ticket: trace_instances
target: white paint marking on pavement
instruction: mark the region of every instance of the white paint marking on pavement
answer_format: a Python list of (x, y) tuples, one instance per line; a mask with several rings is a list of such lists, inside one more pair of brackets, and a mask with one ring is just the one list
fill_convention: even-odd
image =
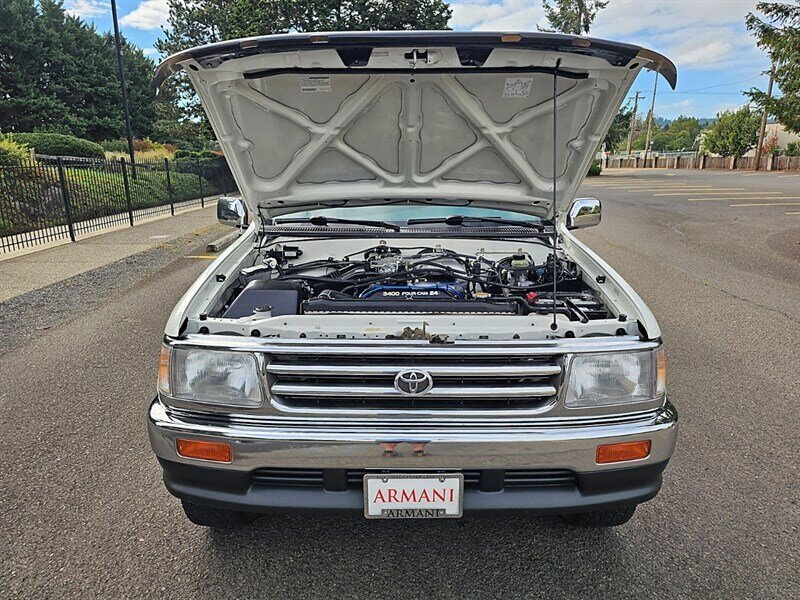
[(636, 187), (649, 187), (658, 186), (681, 187), (711, 187), (710, 183), (677, 182), (661, 180), (653, 180), (638, 179), (631, 181), (615, 181), (604, 185), (613, 185), (619, 187), (623, 186)]
[(690, 194), (697, 193), (704, 193), (709, 191), (728, 192), (734, 193), (735, 192), (744, 190), (744, 188), (684, 188), (670, 188), (616, 188), (620, 191), (632, 193), (640, 192), (641, 193), (655, 193), (678, 192), (685, 192)]
[[(637, 186), (604, 186), (609, 189), (632, 191), (640, 191), (644, 192), (651, 191), (689, 191), (696, 190), (700, 191), (707, 190), (712, 190), (716, 188), (710, 186), (698, 187), (700, 186), (687, 187), (665, 186), (654, 187), (653, 185), (639, 187)], [(736, 189), (744, 189), (742, 188), (733, 188)]]
[[(740, 201), (748, 198), (726, 197), (721, 197), (719, 198), (689, 198), (688, 201), (691, 202), (718, 201)], [(800, 199), (800, 197), (780, 196), (774, 196), (768, 197), (758, 198), (758, 200), (791, 200)]]
[(800, 206), (800, 202), (781, 202), (777, 203), (761, 203), (739, 204), (733, 204), (729, 206), (733, 207), (749, 207), (772, 206)]
[(698, 183), (685, 183), (662, 181), (640, 181), (635, 183), (629, 182), (615, 182), (607, 185), (617, 187), (644, 188), (662, 187), (677, 188), (708, 188), (717, 187), (712, 184)]
[(738, 192), (716, 191), (710, 192), (694, 191), (690, 191), (687, 193), (677, 193), (673, 192), (667, 193), (655, 193), (654, 196), (673, 196), (696, 195), (705, 195), (703, 196), (712, 195), (737, 196), (758, 196), (774, 194), (779, 192), (766, 191), (758, 192)]
[(189, 259), (201, 259), (212, 260), (218, 258), (218, 256), (216, 255), (187, 255), (183, 257)]

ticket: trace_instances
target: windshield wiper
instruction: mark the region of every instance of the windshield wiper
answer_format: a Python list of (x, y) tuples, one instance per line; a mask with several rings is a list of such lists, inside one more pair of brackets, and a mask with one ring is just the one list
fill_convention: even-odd
[(330, 224), (340, 224), (359, 225), (373, 227), (379, 227), (396, 231), (400, 231), (401, 227), (395, 224), (381, 221), (347, 219), (327, 217), (321, 215), (307, 218), (289, 219), (283, 219), (279, 221), (275, 221), (276, 225), (295, 223), (309, 223), (316, 226), (326, 227)]
[(477, 223), (484, 222), (534, 229), (541, 232), (546, 231), (542, 225), (532, 223), (527, 221), (488, 216), (476, 216), (455, 215), (444, 218), (416, 219), (410, 219), (406, 221), (408, 225), (428, 224), (443, 223), (449, 226), (460, 226), (470, 223)]

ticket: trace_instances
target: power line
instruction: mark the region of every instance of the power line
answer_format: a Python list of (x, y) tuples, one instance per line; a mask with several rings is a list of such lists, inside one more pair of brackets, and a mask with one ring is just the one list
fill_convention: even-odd
[[(658, 94), (660, 95), (682, 94), (697, 93), (701, 93), (705, 90), (742, 84), (765, 76), (763, 73), (746, 79), (734, 82), (722, 84), (717, 84), (688, 90), (674, 91), (663, 91)], [(709, 92), (709, 94), (737, 94), (741, 92)]]
[(743, 90), (739, 92), (660, 92), (659, 95), (674, 95), (679, 94), (702, 95), (740, 95), (744, 93)]

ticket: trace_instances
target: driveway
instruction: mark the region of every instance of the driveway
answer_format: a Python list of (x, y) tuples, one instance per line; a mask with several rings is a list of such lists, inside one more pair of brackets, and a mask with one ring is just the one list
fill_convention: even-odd
[[(241, 531), (217, 533), (193, 526), (164, 488), (146, 437), (145, 410), (154, 393), (157, 357), (166, 317), (182, 293), (207, 265), (200, 243), (175, 244), (172, 259), (155, 261), (126, 278), (124, 261), (113, 279), (92, 278), (93, 301), (88, 304), (53, 295), (51, 302), (69, 302), (59, 321), (6, 343), (0, 362), (0, 442), (3, 458), (0, 512), (0, 595), (43, 598), (124, 597), (204, 598), (601, 597), (790, 597), (800, 589), (798, 545), (798, 460), (800, 381), (800, 176), (659, 170), (610, 172), (589, 181), (581, 192), (604, 200), (603, 225), (579, 234), (633, 284), (660, 319), (668, 352), (670, 397), (681, 413), (681, 435), (660, 496), (641, 507), (629, 525), (606, 531), (571, 529), (552, 518), (465, 518), (461, 520), (376, 522), (355, 518), (271, 517)], [(26, 330), (32, 315), (22, 295), (13, 304), (0, 302), (0, 312)], [(35, 313), (49, 310), (46, 293)]]

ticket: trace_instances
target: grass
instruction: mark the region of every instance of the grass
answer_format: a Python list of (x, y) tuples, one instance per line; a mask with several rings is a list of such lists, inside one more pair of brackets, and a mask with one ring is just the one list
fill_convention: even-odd
[[(3, 173), (0, 183), (0, 237), (65, 224), (64, 208), (57, 176), (53, 169), (40, 168)], [(82, 221), (127, 212), (128, 208), (124, 189), (124, 179), (119, 167), (112, 168), (65, 168), (73, 221)], [(128, 175), (133, 210), (170, 204), (166, 181), (166, 173), (156, 165), (138, 165), (136, 179)], [(172, 198), (175, 203), (200, 197), (202, 184), (202, 195), (209, 196), (219, 192), (211, 182), (192, 173), (171, 171)]]
[[(97, 171), (78, 169), (65, 169), (69, 185), (71, 206), (75, 220), (83, 220), (127, 211), (127, 204), (124, 192), (124, 181), (121, 172)], [(133, 210), (168, 204), (169, 200), (165, 172), (138, 165), (136, 179), (129, 175), (128, 179)], [(196, 175), (189, 173), (170, 172), (173, 202), (179, 202), (199, 197), (201, 193), (200, 179)], [(218, 192), (210, 182), (202, 179), (202, 195), (209, 195)]]
[[(173, 159), (174, 152), (165, 147), (148, 150), (134, 152), (134, 156), (137, 161), (143, 161), (162, 160), (165, 158)], [(108, 159), (118, 160), (123, 157), (126, 161), (129, 161), (129, 155), (127, 152), (111, 151), (105, 151), (105, 158)]]

